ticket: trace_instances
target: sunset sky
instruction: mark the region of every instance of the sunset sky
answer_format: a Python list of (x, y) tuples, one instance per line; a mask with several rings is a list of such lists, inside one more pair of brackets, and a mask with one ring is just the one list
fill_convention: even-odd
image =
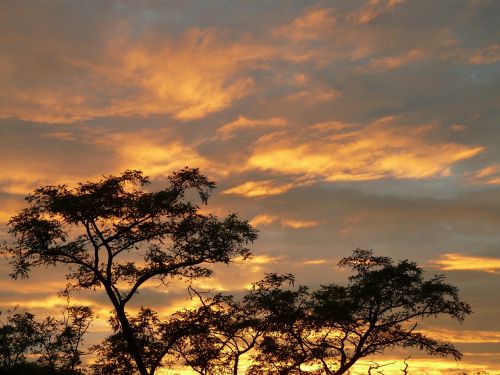
[[(221, 216), (233, 211), (256, 226), (261, 234), (252, 247), (254, 259), (216, 268), (216, 277), (198, 282), (198, 286), (235, 294), (268, 272), (293, 272), (300, 283), (315, 286), (329, 282), (344, 282), (349, 273), (336, 267), (336, 262), (357, 247), (373, 249), (377, 254), (416, 261), (430, 274), (445, 274), (449, 282), (459, 287), (464, 300), (470, 303), (474, 312), (463, 324), (439, 319), (421, 323), (426, 332), (455, 344), (465, 354), (461, 363), (428, 357), (413, 351), (409, 369), (421, 374), (500, 373), (500, 2), (495, 0), (439, 0), (249, 1), (226, 0), (194, 1), (6, 1), (0, 1), (0, 238), (8, 241), (6, 222), (25, 205), (23, 198), (37, 186), (93, 180), (128, 169), (140, 169), (153, 180), (152, 189), (161, 189), (169, 172), (185, 166), (198, 167), (219, 186), (205, 209)], [(0, 264), (0, 310), (18, 305), (42, 316), (59, 314), (64, 302), (55, 295), (65, 285), (64, 268), (40, 269), (27, 280), (9, 280), (10, 267), (4, 258)], [(185, 283), (163, 291), (153, 285), (142, 293), (134, 306), (154, 304), (164, 315), (187, 303)], [(73, 301), (91, 304), (101, 316), (87, 341), (95, 344), (109, 331), (104, 321), (111, 307), (102, 292), (76, 294)], [(398, 359), (400, 369), (405, 352), (387, 353), (386, 360)]]

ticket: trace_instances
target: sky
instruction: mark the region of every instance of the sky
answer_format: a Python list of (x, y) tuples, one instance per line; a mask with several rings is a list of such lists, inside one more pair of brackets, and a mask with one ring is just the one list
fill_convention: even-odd
[[(0, 238), (7, 240), (7, 220), (26, 205), (23, 198), (37, 186), (93, 180), (129, 169), (140, 169), (153, 180), (152, 189), (162, 189), (170, 172), (185, 166), (197, 167), (215, 181), (218, 187), (205, 210), (222, 216), (235, 211), (259, 230), (259, 238), (252, 246), (254, 259), (216, 268), (215, 278), (199, 281), (200, 286), (229, 293), (239, 292), (268, 272), (293, 272), (301, 284), (312, 285), (345, 281), (348, 274), (336, 267), (337, 261), (359, 247), (373, 249), (377, 255), (416, 261), (429, 275), (444, 274), (449, 282), (459, 287), (464, 300), (470, 303), (474, 312), (462, 325), (441, 318), (421, 323), (426, 332), (455, 344), (465, 355), (461, 362), (431, 359), (416, 351), (408, 362), (415, 373), (440, 374), (486, 371), (500, 374), (500, 41), (500, 2), (493, 0), (439, 0), (261, 1), (216, 0), (206, 1), (3, 1), (0, 5)], [(39, 270), (29, 280), (15, 281), (8, 278), (9, 266), (5, 259), (0, 262), (0, 310), (18, 305), (42, 315), (57, 315), (64, 303), (55, 294), (65, 285), (64, 269)], [(180, 284), (165, 290), (152, 286), (141, 294), (135, 305), (154, 304), (165, 315), (186, 303), (186, 285)], [(96, 342), (106, 334), (105, 318), (111, 308), (103, 294), (96, 292), (77, 295), (74, 301), (91, 304), (103, 318), (94, 325), (89, 341)], [(393, 352), (383, 358), (401, 365), (406, 353)]]

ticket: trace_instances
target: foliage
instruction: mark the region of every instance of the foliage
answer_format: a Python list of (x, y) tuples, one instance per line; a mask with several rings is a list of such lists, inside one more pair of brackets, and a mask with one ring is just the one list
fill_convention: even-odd
[[(72, 190), (65, 185), (40, 187), (27, 197), (29, 206), (9, 221), (10, 231), (18, 241), (8, 249), (12, 259), (13, 277), (27, 277), (33, 267), (63, 264), (70, 265), (72, 269), (67, 276), (70, 281), (66, 290), (74, 290), (103, 288), (112, 304), (120, 330), (126, 340), (128, 351), (141, 375), (153, 374), (155, 361), (146, 363), (148, 354), (140, 345), (140, 339), (135, 333), (125, 306), (146, 282), (156, 278), (165, 283), (172, 278), (191, 279), (210, 276), (212, 272), (207, 264), (219, 262), (228, 263), (236, 256), (247, 258), (250, 254), (247, 244), (257, 238), (256, 231), (245, 221), (240, 221), (234, 213), (220, 221), (214, 216), (200, 213), (198, 205), (187, 199), (191, 191), (197, 192), (202, 204), (206, 203), (215, 184), (197, 170), (185, 168), (168, 176), (169, 186), (157, 193), (140, 190), (151, 182), (139, 171), (126, 171), (120, 176), (108, 176), (98, 182), (82, 183)], [(131, 257), (135, 260), (142, 258), (140, 262), (130, 261)]]
[(261, 335), (265, 332), (265, 328), (259, 315), (260, 311), (254, 309), (248, 295), (240, 302), (236, 302), (233, 296), (226, 296), (218, 294), (211, 298), (205, 298), (194, 290), (193, 292), (202, 304), (198, 309), (179, 311), (169, 325), (176, 327), (189, 327), (175, 344), (172, 351), (188, 366), (201, 375), (212, 374), (237, 374), (242, 356), (254, 349)]
[[(63, 319), (59, 320), (49, 317), (39, 323), (36, 319), (34, 314), (27, 312), (10, 311), (5, 322), (1, 322), (0, 333), (0, 373), (40, 373), (63, 374), (79, 374), (81, 369), (81, 359), (82, 351), (80, 350), (83, 338), (93, 318), (92, 310), (85, 306), (68, 306), (64, 312)], [(35, 356), (40, 365), (36, 365), (32, 362), (27, 362), (27, 355)]]
[(286, 372), (290, 374), (301, 373), (300, 365), (305, 364), (319, 368), (320, 373), (331, 374), (344, 374), (360, 359), (396, 347), (414, 347), (425, 351), (430, 355), (451, 356), (458, 360), (462, 355), (450, 344), (439, 342), (417, 331), (417, 319), (446, 315), (461, 322), (471, 311), (470, 306), (460, 300), (457, 288), (444, 282), (442, 276), (435, 276), (425, 281), (423, 277), (423, 270), (414, 263), (405, 260), (395, 263), (390, 258), (374, 256), (371, 251), (357, 249), (352, 256), (341, 260), (338, 265), (351, 267), (354, 272), (345, 286), (335, 284), (325, 285), (313, 292), (297, 293), (291, 300), (288, 293), (278, 299), (286, 301), (295, 319), (290, 320), (287, 315), (263, 342), (256, 357), (257, 363), (252, 373), (262, 373), (263, 367), (267, 374)]
[(90, 325), (94, 316), (92, 310), (86, 306), (68, 306), (65, 311), (62, 320), (57, 320), (51, 317), (48, 317), (38, 325), (39, 348), (38, 353), (40, 356), (38, 360), (40, 363), (51, 369), (71, 373), (77, 372), (82, 364), (81, 357), (83, 353), (81, 349), (82, 340)]
[(34, 349), (39, 343), (37, 338), (38, 330), (38, 326), (34, 315), (30, 313), (13, 311), (9, 313), (5, 323), (1, 321), (0, 332), (0, 354), (1, 368), (7, 370), (12, 370), (26, 361), (26, 356), (30, 350)]
[(185, 363), (201, 374), (237, 374), (238, 350), (251, 351), (252, 363), (246, 373), (250, 375), (277, 374), (345, 374), (359, 359), (397, 347), (412, 347), (426, 351), (429, 355), (460, 358), (461, 354), (451, 344), (439, 342), (417, 330), (417, 320), (446, 315), (461, 322), (471, 311), (470, 306), (460, 300), (457, 288), (445, 283), (442, 276), (435, 276), (425, 281), (422, 269), (412, 262), (406, 261), (393, 262), (390, 258), (374, 256), (371, 251), (357, 249), (352, 256), (342, 259), (338, 265), (351, 267), (354, 272), (349, 278), (347, 285), (328, 284), (313, 291), (303, 285), (293, 289), (293, 276), (270, 274), (263, 280), (255, 284), (252, 290), (238, 303), (234, 302), (233, 297), (217, 295), (212, 301), (205, 301), (201, 308), (183, 316), (194, 323), (203, 322), (205, 329), (183, 339), (180, 351)]
[[(143, 350), (144, 361), (146, 365), (152, 373), (158, 368), (163, 365), (167, 365), (166, 358), (175, 342), (184, 334), (181, 330), (173, 330), (174, 326), (164, 321), (160, 320), (157, 313), (151, 309), (142, 307), (136, 317), (129, 317), (129, 321), (135, 337), (138, 343)], [(120, 328), (119, 322), (115, 315), (109, 320), (114, 332), (100, 344), (92, 348), (97, 355), (97, 359), (95, 363), (91, 365), (94, 374), (99, 375), (126, 374), (136, 373), (138, 370), (133, 358), (130, 354), (126, 338)]]

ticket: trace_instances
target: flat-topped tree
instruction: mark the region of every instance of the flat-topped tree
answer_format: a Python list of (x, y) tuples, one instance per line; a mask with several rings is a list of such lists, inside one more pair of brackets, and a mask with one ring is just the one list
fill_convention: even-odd
[(271, 375), (286, 374), (290, 375), (313, 374), (342, 375), (349, 372), (359, 360), (397, 348), (413, 348), (422, 350), (431, 356), (451, 357), (457, 360), (463, 355), (450, 343), (441, 342), (432, 337), (432, 333), (419, 331), (417, 322), (429, 318), (446, 317), (462, 322), (471, 312), (471, 306), (460, 299), (458, 288), (445, 282), (443, 275), (437, 275), (425, 280), (423, 269), (413, 262), (406, 260), (396, 262), (387, 257), (375, 256), (371, 250), (356, 249), (352, 256), (341, 259), (339, 266), (352, 268), (353, 272), (345, 285), (333, 284), (323, 285), (312, 292), (303, 286), (291, 291), (285, 286), (289, 279), (271, 274), (267, 277), (277, 281), (273, 288), (261, 291), (252, 298), (257, 309), (262, 311), (264, 320), (270, 319), (274, 324), (257, 346), (257, 353), (254, 357), (255, 361), (247, 375)]
[[(74, 290), (104, 288), (114, 309), (129, 350), (141, 375), (154, 373), (147, 366), (126, 312), (126, 305), (146, 282), (156, 278), (163, 282), (172, 278), (184, 278), (191, 279), (210, 276), (212, 272), (207, 265), (211, 263), (229, 263), (234, 258), (240, 256), (245, 258), (251, 255), (247, 245), (257, 238), (256, 230), (232, 213), (222, 220), (212, 215), (200, 214), (198, 205), (187, 199), (186, 194), (190, 191), (196, 192), (202, 204), (206, 204), (215, 184), (197, 170), (185, 168), (168, 176), (169, 187), (157, 192), (147, 192), (140, 189), (151, 182), (139, 171), (129, 170), (118, 176), (104, 177), (101, 181), (82, 183), (72, 189), (65, 185), (40, 187), (26, 198), (30, 205), (9, 221), (10, 233), (16, 237), (16, 243), (7, 248), (12, 257), (13, 272), (11, 277), (27, 277), (33, 267), (65, 264), (71, 266), (67, 277), (70, 282), (68, 288)], [(131, 257), (143, 257), (140, 263), (131, 261)]]

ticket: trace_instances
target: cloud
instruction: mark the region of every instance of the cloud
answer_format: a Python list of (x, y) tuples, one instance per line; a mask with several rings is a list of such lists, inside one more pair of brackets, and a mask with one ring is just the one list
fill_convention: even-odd
[[(155, 114), (168, 114), (180, 120), (196, 119), (221, 110), (247, 94), (253, 85), (253, 78), (243, 71), (238, 70), (240, 65), (257, 58), (261, 53), (260, 46), (244, 45), (230, 41), (221, 33), (214, 29), (203, 30), (191, 28), (176, 38), (165, 38), (152, 48), (146, 43), (135, 43), (126, 32), (115, 39), (103, 35), (105, 48), (91, 60), (73, 57), (44, 57), (51, 60), (59, 67), (59, 74), (52, 82), (41, 82), (33, 81), (21, 88), (8, 76), (0, 77), (5, 87), (10, 88), (10, 94), (2, 98), (1, 117), (16, 116), (25, 120), (58, 123), (69, 123), (98, 117), (135, 116), (147, 116)], [(21, 69), (29, 67), (10, 67), (22, 75)], [(95, 87), (99, 87), (99, 96), (95, 96)], [(9, 60), (3, 64), (13, 64)]]
[(492, 64), (500, 61), (500, 44), (492, 44), (474, 51), (468, 61), (471, 64), (477, 65)]
[(496, 273), (500, 272), (500, 258), (495, 258), (465, 255), (456, 253), (445, 253), (438, 259), (431, 261), (431, 264), (438, 269), (448, 271), (474, 271)]
[(327, 263), (327, 260), (323, 259), (311, 259), (313, 260), (308, 260), (301, 263), (303, 265), (319, 265)]
[(279, 223), (283, 227), (295, 229), (304, 229), (316, 227), (322, 224), (322, 222), (315, 220), (302, 220), (286, 218), (279, 217), (274, 215), (260, 214), (253, 218), (250, 222), (253, 226), (259, 227), (261, 226), (270, 225), (274, 223)]
[(451, 173), (451, 167), (457, 162), (471, 158), (485, 149), (480, 146), (469, 146), (446, 142), (431, 141), (433, 127), (429, 125), (407, 127), (397, 124), (397, 118), (387, 117), (362, 127), (346, 127), (346, 130), (314, 131), (314, 126), (303, 129), (297, 129), (293, 132), (274, 132), (260, 138), (247, 162), (247, 168), (273, 172), (288, 175), (303, 175), (330, 181), (365, 181), (385, 178), (408, 179), (418, 179), (447, 176)]
[(481, 184), (496, 185), (500, 184), (500, 164), (495, 164), (493, 165), (489, 165), (478, 170), (477, 171), (468, 173), (466, 177), (471, 182)]
[(217, 135), (223, 140), (228, 140), (233, 138), (240, 132), (245, 130), (254, 129), (264, 129), (266, 130), (270, 128), (281, 127), (285, 126), (287, 123), (285, 119), (277, 117), (266, 119), (251, 119), (240, 115), (237, 119), (218, 128), (217, 131)]
[(423, 59), (426, 55), (424, 50), (415, 48), (401, 55), (397, 56), (387, 56), (376, 58), (372, 58), (367, 66), (362, 68), (361, 70), (372, 72), (396, 69), (404, 65), (418, 61)]
[(145, 175), (152, 177), (164, 177), (174, 170), (188, 166), (201, 168), (205, 173), (211, 173), (219, 170), (218, 168), (212, 169), (212, 164), (205, 158), (198, 153), (195, 148), (182, 142), (176, 135), (168, 132), (156, 132), (144, 131), (140, 133), (122, 133), (116, 132), (107, 135), (99, 140), (95, 141), (96, 145), (102, 148), (109, 148), (115, 153), (120, 165), (120, 170), (129, 169), (138, 169), (144, 172)]
[(314, 40), (318, 39), (324, 35), (325, 29), (332, 29), (336, 24), (336, 20), (334, 14), (334, 10), (330, 8), (313, 8), (305, 11), (304, 14), (294, 19), (288, 24), (282, 26), (276, 27), (273, 33), (275, 37), (281, 37), (298, 42)]
[(355, 22), (361, 24), (365, 24), (369, 23), (373, 21), (384, 13), (388, 12), (397, 6), (407, 1), (405, 0), (368, 0), (365, 4), (361, 9), (356, 11), (351, 15), (351, 19)]
[(441, 328), (433, 328), (429, 329), (420, 329), (419, 331), (426, 335), (434, 338), (437, 340), (454, 343), (465, 343), (469, 344), (490, 343), (496, 344), (500, 343), (500, 331), (496, 331), (466, 330), (461, 329), (457, 330)]
[(242, 184), (229, 189), (222, 192), (225, 194), (233, 194), (242, 195), (248, 197), (261, 197), (280, 194), (286, 192), (295, 186), (295, 184), (289, 183), (282, 184), (271, 180), (263, 180), (261, 181), (249, 181)]

